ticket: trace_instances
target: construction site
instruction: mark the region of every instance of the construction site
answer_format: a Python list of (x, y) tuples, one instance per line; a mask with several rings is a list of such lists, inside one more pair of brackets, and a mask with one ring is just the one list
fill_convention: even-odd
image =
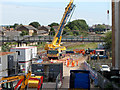
[[(115, 0), (111, 1), (112, 8), (112, 51), (103, 47), (105, 42), (103, 39), (105, 35), (98, 34), (88, 33), (88, 37), (76, 36), (78, 37), (74, 38), (68, 37), (63, 39), (62, 34), (65, 26), (68, 21), (67, 20), (71, 19), (74, 12), (75, 7), (78, 7), (74, 4), (73, 0), (70, 0), (69, 4), (65, 7), (65, 11), (55, 34), (54, 37), (48, 37), (39, 36), (39, 40), (36, 39), (36, 37), (32, 36), (29, 38), (26, 37), (22, 39), (8, 39), (4, 37), (5, 38), (0, 41), (3, 43), (2, 45), (6, 44), (8, 42), (14, 42), (18, 45), (9, 49), (9, 52), (0, 52), (0, 90), (47, 90), (45, 89), (52, 90), (57, 90), (62, 89), (60, 90), (69, 89), (71, 90), (76, 89), (90, 90), (95, 89), (106, 89), (119, 90), (120, 88), (120, 35), (119, 37), (120, 29), (120, 1)], [(42, 47), (38, 48), (36, 44), (37, 42), (37, 44), (44, 42)], [(27, 40), (32, 42), (28, 43), (27, 43), (23, 40)], [(48, 41), (44, 41), (47, 37)], [(35, 45), (29, 45), (33, 43), (35, 43)], [(34, 40), (31, 39), (34, 38)]]

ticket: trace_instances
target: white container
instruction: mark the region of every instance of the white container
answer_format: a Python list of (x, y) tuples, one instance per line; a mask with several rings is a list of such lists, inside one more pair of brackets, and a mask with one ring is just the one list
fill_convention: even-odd
[(0, 71), (2, 71), (8, 69), (8, 65), (7, 61), (8, 63), (7, 59), (7, 55), (1, 55), (0, 58), (1, 59), (0, 63), (1, 61), (0, 66)]
[(0, 52), (0, 71), (4, 71), (4, 70), (8, 69), (8, 62), (9, 58), (8, 57), (9, 55), (13, 57), (12, 61), (13, 59), (13, 61), (17, 61), (17, 56), (15, 52)]
[(37, 47), (33, 46), (25, 46), (23, 47), (19, 47), (11, 48), (10, 51), (13, 52), (17, 52), (18, 54), (18, 61), (27, 61), (31, 60), (31, 59), (36, 57), (37, 55)]

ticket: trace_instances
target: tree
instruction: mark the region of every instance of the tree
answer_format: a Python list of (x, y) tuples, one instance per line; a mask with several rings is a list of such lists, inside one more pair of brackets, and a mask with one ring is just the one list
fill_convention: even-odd
[(76, 35), (74, 36), (79, 35), (79, 31), (73, 31), (73, 34)]
[(73, 21), (68, 23), (65, 27), (66, 28), (67, 27), (71, 30), (83, 30), (87, 31), (88, 30), (88, 26), (85, 20), (83, 20), (77, 19), (79, 20), (75, 20)]
[(111, 49), (112, 47), (112, 31), (108, 32), (107, 32), (104, 38), (103, 38), (105, 42), (105, 45), (104, 45), (106, 49)]
[(31, 25), (36, 28), (38, 28), (40, 26), (39, 22), (32, 22), (28, 25)]
[(51, 27), (49, 35), (55, 35), (55, 31), (54, 28)]
[(30, 34), (26, 31), (21, 31), (23, 32), (19, 35), (22, 36)]
[(54, 22), (48, 25), (48, 26), (52, 27), (55, 26), (59, 26), (59, 24)]
[(106, 28), (105, 25), (102, 25), (98, 24), (95, 28), (94, 30), (97, 31), (101, 31), (99, 32), (105, 31)]
[(12, 26), (15, 28), (20, 24), (16, 23)]
[(8, 52), (9, 51), (11, 47), (8, 46), (12, 43), (8, 43), (8, 42), (2, 45), (2, 52)]

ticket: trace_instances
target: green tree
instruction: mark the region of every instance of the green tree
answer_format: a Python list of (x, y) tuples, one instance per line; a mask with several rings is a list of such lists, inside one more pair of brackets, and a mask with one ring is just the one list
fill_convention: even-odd
[(9, 45), (12, 43), (6, 43), (2, 45), (2, 52), (8, 52), (10, 49)]
[(54, 28), (51, 27), (49, 35), (53, 35), (54, 36), (55, 35), (55, 31)]
[(67, 35), (72, 35), (73, 37), (73, 32), (70, 31), (65, 34)]
[(48, 25), (48, 26), (52, 27), (55, 26), (59, 26), (59, 24), (54, 22)]
[(83, 20), (77, 19), (79, 20), (75, 20), (73, 21), (68, 23), (65, 27), (67, 27), (71, 30), (83, 30), (87, 31), (88, 30), (88, 26), (85, 20)]
[(70, 30), (70, 28), (66, 26), (63, 30)]
[(40, 26), (39, 22), (32, 22), (28, 25), (31, 25), (36, 28), (38, 28)]
[(19, 35), (22, 36), (30, 34), (26, 31), (21, 31), (23, 32)]
[(15, 28), (20, 24), (16, 23), (12, 26)]
[(98, 24), (95, 28), (95, 29), (93, 30), (98, 31), (100, 32), (105, 31), (106, 28), (105, 25), (102, 25)]
[(103, 38), (105, 42), (105, 45), (104, 45), (106, 49), (111, 49), (112, 47), (112, 31), (106, 33), (104, 38)]
[(73, 31), (74, 36), (79, 35), (79, 31)]

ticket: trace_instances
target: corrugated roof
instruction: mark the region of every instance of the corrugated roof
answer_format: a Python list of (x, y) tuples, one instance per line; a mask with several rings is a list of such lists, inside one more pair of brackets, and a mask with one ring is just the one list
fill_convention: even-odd
[(38, 30), (38, 34), (40, 34), (49, 33), (47, 31), (43, 30)]
[(11, 54), (16, 53), (14, 52), (0, 52), (0, 56)]
[(51, 27), (47, 26), (40, 26), (39, 25), (38, 30), (43, 30), (41, 29), (45, 28), (49, 30), (50, 30)]
[(23, 26), (24, 27), (28, 29), (29, 30), (37, 30), (35, 31), (39, 30), (31, 25), (20, 25), (15, 28), (18, 29)]
[(25, 27), (30, 30), (36, 30), (37, 32), (38, 29), (30, 25), (22, 25)]

